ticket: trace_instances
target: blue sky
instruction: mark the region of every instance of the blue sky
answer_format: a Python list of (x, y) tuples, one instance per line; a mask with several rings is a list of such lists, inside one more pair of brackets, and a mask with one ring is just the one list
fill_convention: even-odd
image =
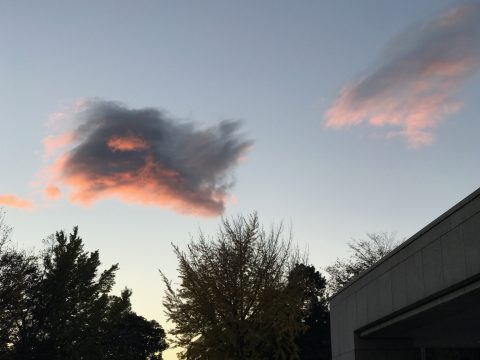
[(227, 200), (224, 216), (243, 214), (256, 210), (266, 225), (282, 221), (293, 228), (296, 243), (309, 249), (311, 263), (322, 268), (346, 253), (346, 241), (364, 236), (365, 232), (396, 231), (400, 237), (411, 235), (478, 187), (480, 172), (478, 164), (480, 130), (478, 96), (480, 88), (477, 53), (469, 54), (476, 62), (460, 80), (453, 97), (464, 105), (453, 113), (443, 114), (431, 129), (433, 140), (419, 147), (410, 147), (405, 136), (389, 136), (383, 127), (365, 123), (333, 129), (325, 126), (326, 114), (335, 104), (343, 87), (360, 82), (385, 64), (399, 64), (394, 60), (388, 62), (382, 53), (388, 44), (402, 48), (402, 34), (465, 4), (451, 1), (336, 1), (174, 1), (88, 1), (0, 2), (0, 131), (2, 135), (0, 194), (13, 194), (36, 204), (29, 210), (6, 206), (8, 223), (14, 227), (14, 240), (25, 247), (41, 248), (41, 239), (56, 230), (79, 225), (88, 249), (99, 249), (104, 265), (119, 262), (118, 287), (131, 286), (135, 310), (164, 322), (161, 300), (163, 288), (157, 271), (159, 267), (174, 279), (176, 265), (170, 243), (183, 245), (200, 230), (214, 234), (221, 218), (181, 214), (167, 207), (125, 203), (117, 197), (95, 201), (88, 207), (69, 202), (65, 196), (55, 202), (45, 199), (38, 175), (48, 164), (43, 154), (42, 141), (51, 131), (47, 123), (54, 113), (63, 112), (78, 100), (95, 98), (120, 102), (132, 110), (151, 107), (165, 110), (173, 119), (196, 124), (197, 128), (214, 127), (223, 119), (242, 120), (241, 131), (254, 143), (244, 158), (229, 169), (237, 181), (227, 192), (238, 199), (235, 204)]

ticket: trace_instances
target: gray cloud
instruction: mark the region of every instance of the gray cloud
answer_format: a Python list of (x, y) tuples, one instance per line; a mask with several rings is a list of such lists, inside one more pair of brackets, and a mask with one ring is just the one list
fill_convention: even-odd
[[(69, 116), (73, 118), (74, 129), (55, 136), (49, 136), (50, 146), (57, 139), (64, 148), (49, 170), (51, 181), (50, 189), (58, 183), (68, 186), (72, 190), (70, 198), (73, 202), (88, 204), (101, 198), (110, 197), (117, 197), (127, 202), (168, 207), (180, 212), (208, 216), (222, 214), (228, 193), (233, 185), (233, 171), (238, 162), (253, 143), (239, 132), (241, 122), (231, 120), (223, 121), (216, 126), (200, 129), (193, 123), (176, 119), (157, 109), (129, 109), (120, 103), (96, 100), (87, 102)], [(52, 145), (48, 150), (52, 153)]]

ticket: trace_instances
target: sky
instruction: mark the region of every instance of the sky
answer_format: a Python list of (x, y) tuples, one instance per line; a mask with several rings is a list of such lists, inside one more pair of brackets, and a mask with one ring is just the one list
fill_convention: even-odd
[[(168, 328), (161, 303), (164, 289), (157, 269), (175, 280), (177, 273), (171, 243), (184, 246), (201, 231), (214, 235), (222, 218), (257, 211), (265, 227), (282, 222), (293, 231), (295, 243), (309, 252), (309, 261), (319, 269), (348, 254), (346, 243), (369, 232), (392, 232), (407, 238), (479, 187), (480, 79), (480, 2), (443, 0), (285, 1), (106, 1), (0, 1), (0, 114), (1, 152), (0, 202), (7, 214), (7, 223), (14, 227), (13, 240), (24, 248), (42, 249), (42, 239), (55, 231), (78, 225), (88, 251), (98, 249), (104, 265), (120, 262), (115, 292), (127, 286), (133, 290), (133, 309)], [(175, 358), (171, 350), (166, 358)]]

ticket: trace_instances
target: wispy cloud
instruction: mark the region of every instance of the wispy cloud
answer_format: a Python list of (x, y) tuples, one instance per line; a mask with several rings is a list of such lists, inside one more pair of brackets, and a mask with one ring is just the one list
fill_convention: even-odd
[(412, 148), (431, 144), (434, 139), (433, 131), (447, 115), (458, 111), (462, 104), (456, 99), (465, 81), (480, 67), (480, 2), (474, 1), (453, 9), (426, 24), (415, 25), (388, 45), (378, 65), (357, 81), (347, 84), (342, 90), (333, 104), (326, 113), (326, 127), (339, 128), (365, 123), (375, 127), (387, 127), (387, 137), (404, 136)]
[(238, 162), (245, 154), (252, 143), (239, 132), (241, 124), (237, 121), (224, 121), (215, 126), (201, 129), (191, 122), (178, 120), (157, 109), (130, 109), (120, 103), (98, 100), (83, 102), (82, 107), (73, 107), (70, 113), (63, 114), (63, 118), (71, 121), (72, 127), (59, 134), (51, 135), (50, 140), (44, 142), (46, 152), (56, 152), (53, 163), (47, 168), (48, 182), (45, 192), (48, 198), (58, 198), (61, 193), (60, 186), (70, 189), (69, 199), (73, 202), (86, 205), (103, 198), (116, 197), (126, 202), (166, 207), (182, 213), (210, 216), (221, 214), (228, 199), (229, 192), (234, 182), (233, 172)]
[(1, 205), (18, 208), (23, 209), (33, 209), (34, 205), (32, 201), (20, 198), (13, 194), (2, 194), (4, 195), (0, 195), (0, 205)]
[(50, 134), (43, 139), (44, 155), (48, 157), (52, 156), (56, 151), (68, 145), (73, 142), (74, 133), (70, 132), (66, 132), (60, 134), (56, 136)]
[(57, 199), (61, 197), (61, 191), (57, 186), (50, 184), (44, 188), (44, 192), (47, 198), (52, 200)]

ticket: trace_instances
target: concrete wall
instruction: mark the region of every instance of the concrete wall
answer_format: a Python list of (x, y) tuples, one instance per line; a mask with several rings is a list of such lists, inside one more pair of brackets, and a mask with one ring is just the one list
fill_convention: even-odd
[[(385, 323), (415, 312), (416, 308), (432, 306), (443, 296), (448, 296), (448, 290), (480, 273), (480, 188), (416, 234), (373, 267), (349, 283), (331, 299), (331, 326), (333, 359), (338, 360), (362, 359), (362, 349), (372, 347), (372, 343), (362, 343), (357, 330), (380, 327)], [(391, 340), (376, 348), (384, 348), (385, 354), (396, 347), (395, 341)], [(387, 358), (384, 356), (375, 356), (372, 349), (366, 359)], [(408, 350), (408, 345), (403, 344), (401, 348)], [(395, 359), (394, 355), (388, 355), (389, 360)], [(403, 359), (414, 358), (404, 354)], [(391, 354), (400, 354), (397, 350)]]

